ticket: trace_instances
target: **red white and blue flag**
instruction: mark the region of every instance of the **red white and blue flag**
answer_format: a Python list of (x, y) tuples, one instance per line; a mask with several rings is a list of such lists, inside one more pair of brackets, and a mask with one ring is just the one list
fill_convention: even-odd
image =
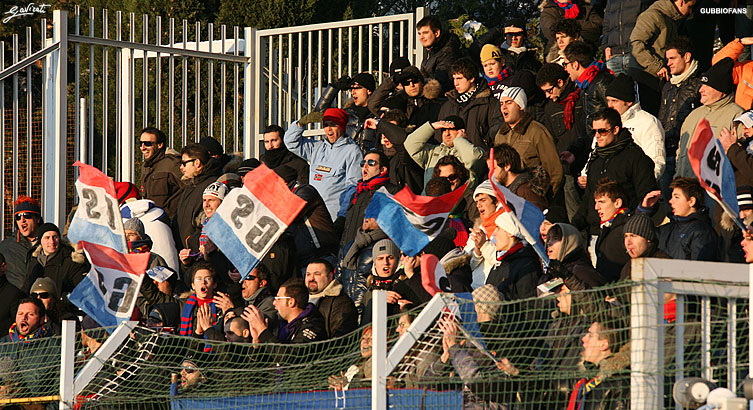
[(448, 277), (446, 271), (435, 254), (422, 254), (420, 262), (422, 286), (433, 297), (436, 293), (451, 292), (451, 289)]
[(524, 236), (525, 240), (531, 245), (545, 264), (549, 264), (549, 260), (543, 246), (538, 237), (530, 233), (539, 233), (539, 228), (545, 217), (542, 211), (536, 206), (515, 194), (506, 187), (498, 183), (493, 175), (494, 167), (494, 151), (492, 147), (490, 151), (490, 157), (488, 162), (489, 172), (489, 179), (498, 201), (507, 212), (512, 212), (515, 217), (513, 220), (519, 227)]
[(68, 239), (74, 243), (85, 241), (109, 247), (122, 253), (128, 252), (124, 229), (113, 181), (106, 175), (96, 168), (77, 161), (74, 165), (79, 167), (79, 177), (75, 184), (79, 200), (79, 204), (69, 227), (67, 235)]
[(717, 201), (731, 217), (734, 222), (738, 220), (739, 209), (737, 199), (736, 185), (733, 168), (719, 139), (715, 138), (713, 130), (707, 120), (703, 119), (697, 127), (692, 139), (688, 152), (689, 160), (692, 168), (701, 185), (711, 197)]
[(379, 226), (394, 243), (408, 256), (414, 256), (419, 252), (442, 231), (452, 209), (460, 200), (465, 190), (467, 184), (439, 197), (416, 196), (407, 186), (392, 196), (383, 186), (375, 192), (365, 214), (365, 218), (375, 218)]
[(124, 254), (108, 247), (81, 241), (77, 245), (84, 250), (91, 264), (91, 270), (69, 295), (68, 299), (90, 316), (103, 327), (113, 327), (125, 321), (130, 320), (149, 259), (151, 253), (131, 254)]
[(241, 275), (241, 281), (253, 270), (306, 204), (304, 200), (292, 193), (282, 179), (273, 171), (263, 164), (244, 176), (244, 187), (231, 190), (204, 227), (204, 231), (211, 241), (216, 245), (238, 270)]

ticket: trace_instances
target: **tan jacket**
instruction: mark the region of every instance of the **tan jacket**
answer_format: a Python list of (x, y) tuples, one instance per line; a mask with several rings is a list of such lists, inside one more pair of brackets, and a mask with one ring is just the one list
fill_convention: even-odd
[(495, 145), (503, 143), (509, 144), (517, 150), (520, 155), (524, 167), (529, 168), (541, 165), (545, 168), (551, 179), (552, 192), (556, 193), (561, 185), (563, 177), (563, 168), (551, 134), (542, 124), (533, 120), (529, 114), (525, 113), (519, 123), (513, 129), (505, 123), (495, 136)]
[(664, 66), (665, 48), (668, 42), (678, 37), (678, 21), (684, 17), (671, 0), (658, 0), (645, 11), (638, 16), (635, 26), (630, 36), (630, 40), (632, 47), (632, 54), (637, 63), (650, 74), (656, 77), (656, 73)]

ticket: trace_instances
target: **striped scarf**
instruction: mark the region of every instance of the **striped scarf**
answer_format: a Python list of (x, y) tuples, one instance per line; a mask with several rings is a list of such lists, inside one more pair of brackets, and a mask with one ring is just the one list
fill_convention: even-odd
[(362, 181), (357, 184), (355, 193), (354, 193), (352, 202), (354, 205), (359, 195), (365, 191), (369, 191), (373, 193), (377, 188), (385, 184), (390, 181), (390, 177), (388, 171), (387, 171), (366, 181)]
[(564, 19), (576, 19), (579, 14), (579, 9), (577, 5), (569, 0), (560, 1), (558, 0), (554, 0), (555, 4), (563, 10), (564, 10)]
[(510, 69), (506, 66), (503, 66), (501, 71), (499, 75), (495, 78), (488, 77), (484, 73), (484, 77), (488, 84), (491, 86), (495, 85), (498, 82), (503, 80), (507, 78), (512, 74)]
[(211, 312), (216, 324), (217, 310), (215, 303), (211, 299), (203, 300), (198, 299), (195, 294), (192, 294), (186, 301), (183, 307), (181, 315), (181, 320), (179, 330), (179, 335), (184, 336), (189, 336), (193, 335), (193, 324), (194, 312), (197, 306), (201, 306), (207, 303), (210, 305)]
[(602, 228), (611, 226), (615, 218), (619, 215), (629, 212), (629, 208), (623, 207), (618, 209), (615, 213), (610, 219), (603, 221), (600, 222), (600, 227)]
[(586, 379), (580, 379), (576, 384), (573, 390), (572, 390), (568, 405), (567, 410), (580, 410), (584, 408), (586, 395), (588, 394), (599, 385), (602, 381), (601, 377), (596, 377), (587, 381)]
[(28, 343), (34, 339), (38, 339), (50, 336), (52, 335), (52, 331), (51, 327), (46, 324), (42, 326), (33, 333), (25, 336), (21, 335), (17, 332), (17, 324), (15, 323), (9, 328), (9, 336), (12, 342), (21, 342)]
[(606, 70), (613, 74), (615, 74), (607, 68), (605, 63), (597, 60), (592, 62), (578, 78), (575, 82), (579, 89), (587, 89), (593, 79), (602, 71)]

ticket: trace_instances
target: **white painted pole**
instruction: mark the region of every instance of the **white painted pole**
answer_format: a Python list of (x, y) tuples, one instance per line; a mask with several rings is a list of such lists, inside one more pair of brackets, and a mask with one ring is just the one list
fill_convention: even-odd
[(75, 350), (75, 322), (71, 320), (64, 320), (62, 328), (60, 374), (59, 395), (60, 393), (59, 409), (64, 410), (72, 409), (73, 407), (75, 396), (73, 393)]
[(132, 58), (133, 50), (128, 48), (122, 48), (120, 64), (121, 70), (121, 99), (120, 103), (121, 111), (119, 114), (121, 117), (120, 123), (121, 127), (120, 139), (121, 137), (121, 169), (115, 172), (120, 174), (119, 181), (128, 182), (133, 182), (134, 154), (134, 141), (135, 139), (132, 119), (134, 110), (133, 103), (133, 96), (132, 83), (134, 80), (134, 74), (131, 70)]
[(387, 311), (386, 290), (374, 290), (372, 296), (372, 304), (373, 308), (372, 315), (372, 409), (377, 410), (387, 410), (387, 393), (386, 384), (387, 376), (386, 372), (387, 358)]
[(43, 183), (42, 192), (43, 220), (60, 225), (65, 222), (66, 178), (66, 168), (67, 100), (67, 12), (63, 10), (53, 10), (53, 41), (61, 43), (57, 50), (47, 56), (47, 70), (45, 82), (46, 104), (45, 123), (43, 141)]

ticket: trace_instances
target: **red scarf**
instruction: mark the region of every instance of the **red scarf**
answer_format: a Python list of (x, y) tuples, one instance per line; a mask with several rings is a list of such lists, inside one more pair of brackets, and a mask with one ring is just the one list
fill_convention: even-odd
[(564, 19), (576, 19), (579, 14), (579, 9), (577, 5), (568, 0), (561, 1), (555, 0), (555, 4), (559, 7), (564, 10)]
[(587, 89), (590, 83), (600, 72), (605, 70), (614, 75), (614, 74), (611, 70), (607, 68), (605, 63), (597, 60), (592, 62), (576, 80), (575, 82), (579, 89)]
[(564, 109), (564, 123), (567, 130), (571, 129), (574, 122), (574, 107), (576, 102), (579, 98), (579, 91), (581, 90), (576, 88), (576, 90), (568, 95), (567, 97), (557, 103), (565, 106)]
[(518, 242), (510, 248), (510, 249), (498, 256), (497, 255), (497, 260), (500, 261), (513, 254), (518, 251), (524, 247), (524, 243), (522, 242)]
[(390, 181), (390, 179), (388, 171), (385, 172), (366, 181), (362, 181), (357, 183), (356, 191), (353, 197), (352, 203), (355, 204), (358, 197), (361, 193), (368, 190), (373, 193), (374, 190)]

